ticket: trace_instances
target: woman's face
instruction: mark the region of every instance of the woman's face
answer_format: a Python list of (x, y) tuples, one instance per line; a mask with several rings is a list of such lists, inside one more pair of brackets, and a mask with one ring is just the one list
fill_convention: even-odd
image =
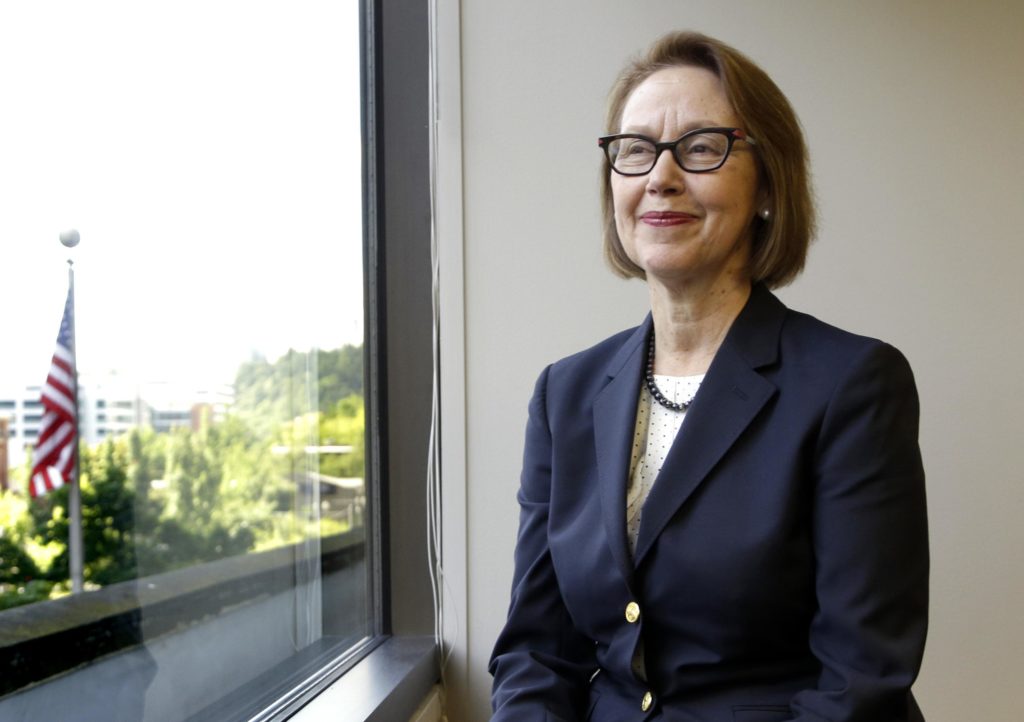
[[(749, 283), (749, 264), (752, 222), (758, 209), (765, 201), (759, 192), (758, 172), (751, 145), (738, 140), (724, 165), (716, 171), (696, 174), (683, 171), (670, 152), (662, 152), (649, 175), (626, 177), (610, 171), (616, 227), (628, 257), (646, 272), (649, 282), (714, 284), (719, 281)], [(741, 127), (716, 75), (707, 70), (686, 65), (657, 71), (638, 86), (624, 104), (620, 133), (639, 133), (660, 141), (673, 141), (691, 129), (714, 126)]]

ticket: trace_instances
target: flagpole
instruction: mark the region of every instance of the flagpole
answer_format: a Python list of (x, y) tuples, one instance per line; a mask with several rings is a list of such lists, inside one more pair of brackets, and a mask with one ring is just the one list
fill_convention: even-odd
[[(75, 327), (77, 323), (77, 310), (70, 328), (73, 364), (72, 375), (73, 386), (72, 390), (75, 419), (74, 430), (74, 476), (69, 487), (69, 537), (68, 541), (70, 578), (73, 595), (83, 592), (84, 564), (80, 482), (80, 425), (78, 396), (77, 347), (75, 339)], [(76, 246), (80, 239), (78, 231), (72, 230), (60, 234), (61, 243), (70, 249)], [(74, 308), (74, 278), (73, 259), (67, 259), (69, 279), (69, 293), (71, 300), (71, 307)]]

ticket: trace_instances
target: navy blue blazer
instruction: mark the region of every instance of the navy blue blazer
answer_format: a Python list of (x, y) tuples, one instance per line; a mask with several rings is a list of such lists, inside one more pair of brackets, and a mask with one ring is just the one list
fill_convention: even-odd
[[(918, 400), (911, 370), (899, 351), (880, 341), (847, 333), (787, 308), (767, 290), (757, 285), (716, 355), (645, 504), (634, 559), (628, 551), (625, 518), (627, 477), (650, 320), (550, 366), (540, 376), (530, 406), (519, 501), (521, 513), (510, 610), (492, 657), (494, 720), (730, 722), (923, 722), (910, 690), (921, 661), (927, 628), (928, 554), (924, 478), (918, 444)], [(630, 662), (641, 645), (647, 674), (636, 674)]]

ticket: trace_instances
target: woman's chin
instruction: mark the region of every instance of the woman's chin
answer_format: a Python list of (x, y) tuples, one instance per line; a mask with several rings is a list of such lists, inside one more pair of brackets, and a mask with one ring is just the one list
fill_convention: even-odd
[(691, 279), (696, 275), (700, 275), (700, 269), (690, 260), (660, 256), (643, 258), (638, 264), (645, 272), (648, 279), (676, 280), (677, 281)]

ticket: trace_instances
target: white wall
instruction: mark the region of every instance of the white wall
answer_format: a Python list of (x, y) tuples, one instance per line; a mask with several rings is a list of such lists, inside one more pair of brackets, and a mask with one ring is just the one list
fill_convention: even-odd
[[(805, 275), (781, 295), (788, 304), (852, 330), (884, 338), (904, 350), (915, 369), (922, 400), (922, 442), (928, 477), (933, 562), (931, 630), (917, 693), (930, 722), (1019, 720), (1017, 692), (1023, 646), (1024, 444), (1019, 440), (1023, 397), (1020, 271), (1024, 264), (1021, 234), (1024, 188), (1024, 3), (994, 0), (830, 3), (793, 0), (711, 2), (582, 0), (495, 2), (440, 0), (441, 94), (451, 112), (461, 82), (461, 117), (443, 117), (440, 203), (449, 288), (447, 354), (466, 375), (445, 388), (446, 423), (466, 434), (446, 446), (446, 519), (453, 587), (448, 618), (458, 615), (459, 634), (449, 682), (452, 719), (469, 721), (488, 717), (488, 654), (506, 613), (517, 513), (515, 501), (527, 399), (543, 365), (641, 320), (647, 296), (641, 283), (616, 280), (602, 265), (597, 200), (598, 148), (606, 92), (624, 59), (670, 28), (694, 28), (719, 37), (748, 53), (773, 76), (797, 108), (809, 138), (823, 223)], [(537, 167), (526, 148), (542, 135), (549, 166)], [(461, 11), (461, 78), (457, 59)], [(460, 150), (462, 175), (451, 167)]]

